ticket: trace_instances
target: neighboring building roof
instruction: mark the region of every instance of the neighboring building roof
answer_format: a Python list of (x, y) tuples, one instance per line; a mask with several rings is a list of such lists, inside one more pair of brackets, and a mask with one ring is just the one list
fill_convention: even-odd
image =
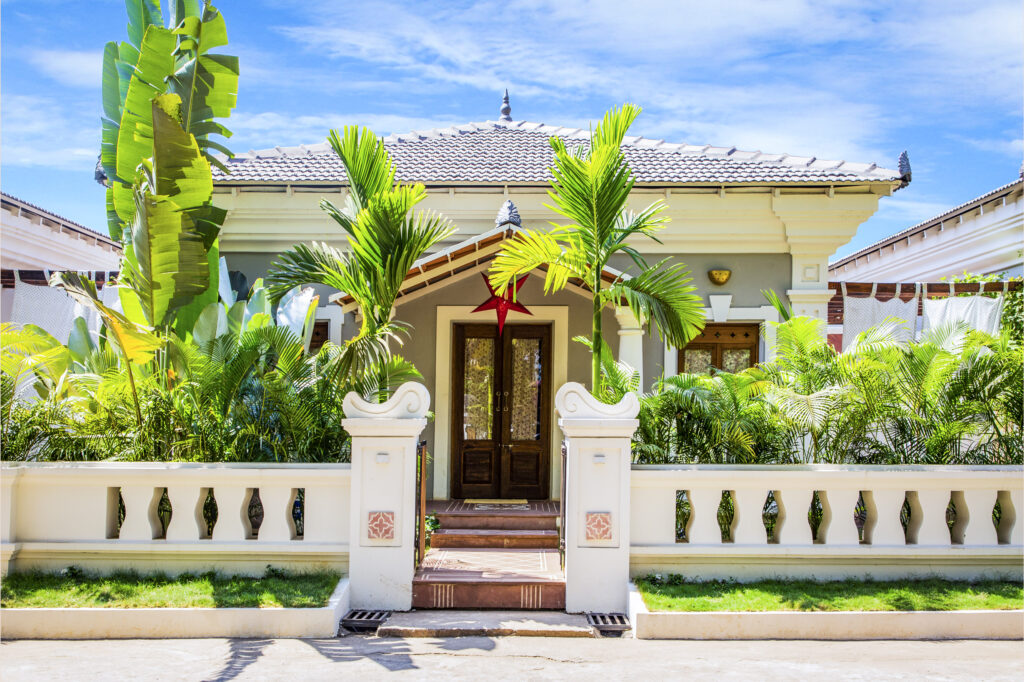
[(954, 207), (934, 217), (917, 224), (872, 244), (853, 254), (849, 255), (829, 264), (829, 271), (834, 271), (842, 266), (879, 251), (888, 246), (931, 229), (951, 220), (957, 219), (985, 204), (1001, 198), (1024, 188), (1024, 176), (999, 187), (969, 201)]
[(120, 250), (120, 243), (110, 239), (108, 235), (71, 220), (37, 205), (13, 196), (5, 192), (0, 193), (4, 210), (9, 210), (11, 206), (18, 208), (22, 214), (35, 214), (41, 218), (60, 225), (63, 229), (73, 232), (79, 232), (90, 238), (110, 244)]
[[(399, 181), (429, 184), (547, 184), (551, 178), (549, 170), (554, 156), (547, 139), (558, 135), (575, 144), (586, 144), (591, 131), (507, 119), (504, 103), (501, 120), (389, 136), (383, 139), (394, 160)], [(904, 172), (869, 164), (739, 150), (733, 147), (679, 144), (633, 136), (626, 138), (622, 148), (638, 184), (822, 184), (909, 181), (909, 164)], [(245, 152), (227, 161), (230, 176), (214, 168), (214, 181), (220, 184), (308, 183), (335, 184), (347, 182), (342, 163), (326, 142), (319, 144)]]

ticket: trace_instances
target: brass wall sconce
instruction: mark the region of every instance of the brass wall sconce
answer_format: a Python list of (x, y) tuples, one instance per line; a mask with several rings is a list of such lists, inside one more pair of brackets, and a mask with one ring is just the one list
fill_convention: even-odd
[(731, 270), (725, 269), (713, 269), (708, 271), (708, 277), (713, 284), (720, 286), (726, 284), (730, 278), (731, 274)]

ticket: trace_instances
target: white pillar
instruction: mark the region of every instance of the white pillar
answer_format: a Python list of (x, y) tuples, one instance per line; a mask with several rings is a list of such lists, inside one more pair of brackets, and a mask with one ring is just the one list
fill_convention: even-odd
[(384, 404), (368, 403), (355, 393), (348, 393), (343, 402), (344, 415), (343, 426), (352, 437), (351, 455), (352, 471), (349, 547), (349, 573), (352, 608), (408, 610), (412, 607), (412, 582), (414, 571), (416, 452), (417, 438), (425, 427), (430, 398), (427, 388), (417, 383), (405, 383)]
[(644, 391), (643, 362), (643, 326), (629, 307), (624, 306), (615, 308), (615, 315), (619, 328), (618, 334), (619, 338), (618, 361), (628, 365), (639, 373), (639, 391)]
[(630, 536), (630, 475), (631, 455), (630, 440), (638, 425), (639, 402), (635, 393), (629, 393), (616, 405), (602, 404), (580, 384), (573, 382), (562, 386), (555, 396), (555, 407), (560, 417), (559, 424), (568, 441), (567, 453), (565, 534), (566, 612), (626, 612), (628, 593)]

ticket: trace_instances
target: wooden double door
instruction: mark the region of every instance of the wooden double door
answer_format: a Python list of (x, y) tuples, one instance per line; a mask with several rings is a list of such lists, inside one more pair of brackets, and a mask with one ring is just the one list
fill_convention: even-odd
[(454, 327), (452, 439), (453, 449), (453, 498), (548, 499), (550, 484), (551, 372), (551, 325), (506, 324), (501, 335), (496, 325), (460, 324)]

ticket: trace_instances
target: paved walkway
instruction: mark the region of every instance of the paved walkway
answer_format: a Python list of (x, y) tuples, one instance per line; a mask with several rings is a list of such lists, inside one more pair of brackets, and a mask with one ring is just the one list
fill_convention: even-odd
[(719, 680), (961, 680), (1018, 680), (1024, 665), (1024, 646), (1019, 642), (967, 641), (937, 642), (683, 642), (600, 639), (498, 638), (472, 637), (441, 640), (400, 639), (352, 636), (338, 640), (220, 640), (17, 641), (0, 643), (0, 678), (6, 682), (61, 680), (339, 680), (406, 679), (516, 681), (555, 679), (634, 680), (714, 679)]

